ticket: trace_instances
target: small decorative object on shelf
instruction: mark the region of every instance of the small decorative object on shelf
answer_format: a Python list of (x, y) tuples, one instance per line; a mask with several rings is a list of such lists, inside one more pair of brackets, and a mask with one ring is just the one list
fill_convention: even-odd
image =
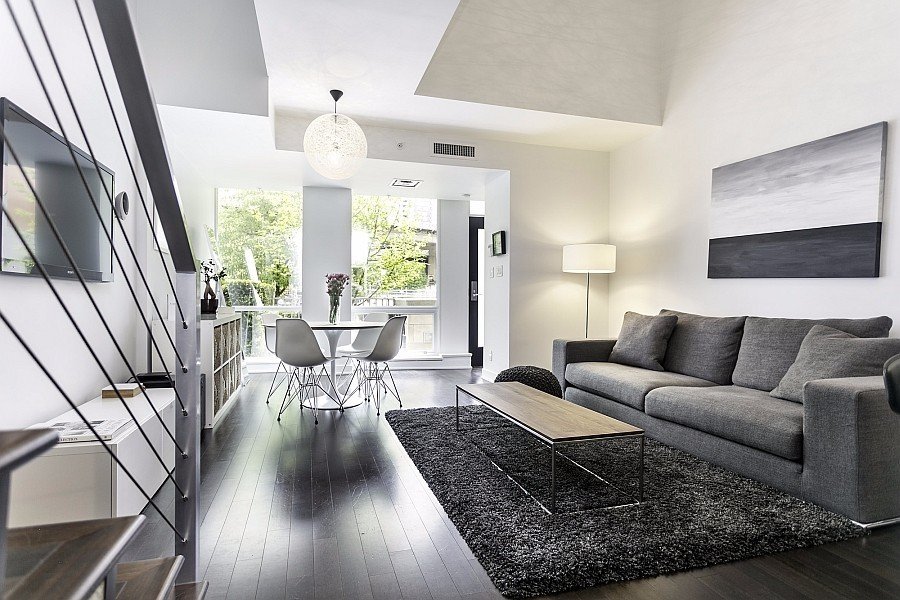
[(337, 322), (341, 295), (346, 287), (350, 280), (349, 275), (341, 273), (332, 273), (326, 275), (326, 290), (328, 294), (330, 303), (329, 322), (333, 324)]
[(101, 397), (106, 399), (123, 397), (121, 398), (131, 398), (141, 394), (144, 388), (140, 383), (120, 383), (104, 387), (101, 391)]
[(201, 314), (215, 314), (218, 308), (218, 299), (211, 283), (213, 281), (218, 281), (227, 275), (226, 270), (219, 267), (213, 259), (208, 259), (201, 262), (201, 272), (206, 284), (206, 288), (201, 301)]

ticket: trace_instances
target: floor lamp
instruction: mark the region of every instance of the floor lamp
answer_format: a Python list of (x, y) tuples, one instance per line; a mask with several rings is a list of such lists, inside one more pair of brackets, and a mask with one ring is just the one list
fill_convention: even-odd
[(577, 244), (563, 246), (563, 258), (562, 271), (570, 273), (586, 273), (586, 279), (585, 339), (588, 338), (590, 288), (590, 274), (595, 273), (610, 273), (615, 272), (616, 262), (616, 246), (606, 244)]

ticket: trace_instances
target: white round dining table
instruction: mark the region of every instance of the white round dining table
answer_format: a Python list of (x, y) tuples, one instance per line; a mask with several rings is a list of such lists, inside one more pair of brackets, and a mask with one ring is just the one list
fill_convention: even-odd
[[(334, 384), (332, 399), (337, 403), (340, 408), (344, 408), (343, 402), (337, 389), (336, 374), (336, 368), (337, 350), (340, 338), (343, 333), (349, 331), (356, 331), (366, 329), (380, 329), (386, 324), (382, 322), (370, 321), (352, 320), (350, 321), (339, 321), (335, 323), (331, 323), (326, 321), (307, 321), (311, 329), (315, 331), (323, 331), (328, 341), (329, 347), (330, 370), (331, 380)], [(265, 324), (265, 327), (276, 327), (274, 323), (269, 324)]]

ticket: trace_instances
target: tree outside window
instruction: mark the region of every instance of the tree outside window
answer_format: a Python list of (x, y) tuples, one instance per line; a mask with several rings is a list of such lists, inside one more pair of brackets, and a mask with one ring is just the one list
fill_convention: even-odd
[[(223, 289), (229, 304), (233, 306), (297, 306), (301, 304), (302, 193), (298, 192), (219, 188), (217, 192), (217, 231), (209, 231), (212, 250), (228, 274)], [(259, 312), (244, 312), (242, 320), (244, 331), (244, 352), (247, 357), (268, 357)], [(282, 316), (297, 316), (293, 310)]]
[(397, 198), (388, 196), (355, 196), (353, 200), (352, 235), (352, 259), (353, 301), (355, 306), (427, 306), (436, 304), (436, 241), (437, 201), (428, 199)]
[[(353, 200), (352, 238), (351, 243), (353, 295), (353, 304), (363, 312), (365, 308), (378, 308), (389, 314), (407, 314), (407, 319), (404, 337), (404, 351), (408, 354), (426, 354), (434, 352), (435, 311), (404, 311), (404, 307), (436, 307), (437, 269), (437, 201), (430, 199), (397, 198), (388, 196), (355, 196)], [(389, 309), (396, 306), (396, 312)]]
[(232, 305), (262, 305), (299, 304), (301, 292), (300, 270), (302, 210), (302, 193), (294, 192), (219, 188), (218, 192), (217, 229), (213, 249), (228, 273), (225, 287)]

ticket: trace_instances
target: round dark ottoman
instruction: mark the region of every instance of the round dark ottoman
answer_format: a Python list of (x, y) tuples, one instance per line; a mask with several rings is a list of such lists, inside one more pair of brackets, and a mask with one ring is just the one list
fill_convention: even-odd
[(549, 370), (534, 366), (515, 366), (502, 371), (497, 376), (494, 381), (497, 383), (502, 382), (519, 382), (528, 386), (557, 397), (562, 397), (562, 390), (559, 381)]

